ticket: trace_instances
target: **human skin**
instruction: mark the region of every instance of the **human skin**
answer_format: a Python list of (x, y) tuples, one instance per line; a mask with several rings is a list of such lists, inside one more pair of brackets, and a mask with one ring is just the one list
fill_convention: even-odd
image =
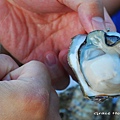
[(52, 81), (53, 86), (58, 89), (62, 89), (66, 87), (69, 83), (69, 74), (73, 74), (67, 63), (67, 55), (71, 40), (72, 37), (78, 34), (84, 34), (88, 33), (93, 30), (99, 29), (102, 30), (106, 30), (106, 28), (110, 28), (111, 30), (115, 30), (114, 26), (108, 15), (104, 18), (104, 13), (107, 14), (103, 8), (101, 0), (63, 0), (36, 0), (32, 1), (28, 0), (1, 0), (0, 3), (0, 42), (6, 50), (20, 62), (24, 64), (25, 63), (32, 60), (37, 60), (42, 62), (46, 64), (50, 73)]
[(120, 11), (120, 0), (113, 0), (115, 1), (111, 0), (103, 0), (103, 3), (107, 10), (110, 15), (111, 15), (115, 14), (119, 9)]
[(61, 120), (58, 110), (58, 97), (54, 89), (53, 88), (52, 89), (50, 76), (46, 67), (43, 63), (36, 61), (31, 61), (20, 67), (8, 56), (3, 54), (0, 54), (0, 80), (1, 78), (0, 87), (0, 120)]

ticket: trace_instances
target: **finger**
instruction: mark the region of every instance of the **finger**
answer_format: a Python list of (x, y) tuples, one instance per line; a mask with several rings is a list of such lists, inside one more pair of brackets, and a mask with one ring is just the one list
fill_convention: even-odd
[(11, 71), (17, 68), (18, 68), (18, 66), (12, 58), (7, 55), (3, 54), (0, 54), (0, 80), (4, 79), (2, 78), (6, 76), (5, 75), (9, 73)]
[(17, 3), (19, 6), (24, 8), (30, 11), (38, 13), (46, 13), (61, 12), (66, 12), (70, 11), (70, 9), (61, 4), (58, 4), (60, 3), (56, 0), (44, 0), (46, 1), (42, 0), (43, 1), (39, 0), (35, 0), (33, 1), (25, 0), (27, 1), (23, 0), (9, 0), (10, 3), (14, 5), (15, 4)]
[[(32, 108), (33, 106), (33, 105), (39, 108), (39, 113), (41, 117), (41, 119), (45, 118), (47, 119), (49, 117), (49, 119), (56, 118), (55, 120), (59, 118), (60, 118), (58, 111), (58, 97), (54, 89), (51, 89), (51, 81), (50, 76), (47, 69), (45, 65), (41, 63), (36, 61), (33, 61), (28, 63), (16, 70), (12, 72), (11, 73), (12, 80), (17, 74), (18, 78), (16, 78), (20, 81), (25, 81), (24, 85), (27, 81), (30, 83), (23, 86), (22, 84), (22, 92), (23, 90), (26, 97), (27, 101), (28, 99), (28, 98), (32, 100), (33, 101), (37, 101), (37, 103), (32, 105), (31, 104), (31, 108), (27, 106), (29, 108), (27, 108), (28, 110)], [(28, 93), (32, 94), (29, 96), (28, 95), (27, 97)], [(27, 91), (26, 94), (25, 93), (25, 91)], [(54, 117), (53, 115), (54, 112)], [(54, 107), (53, 105), (54, 103)], [(27, 87), (28, 86), (30, 87)], [(33, 92), (34, 91), (36, 92)], [(49, 113), (49, 116), (48, 115)]]
[(59, 59), (61, 63), (64, 67), (66, 71), (67, 71), (69, 75), (71, 75), (72, 78), (76, 81), (77, 81), (77, 79), (74, 73), (73, 72), (73, 71), (70, 67), (68, 63), (69, 62), (67, 58), (68, 58), (68, 49), (64, 49), (66, 50), (62, 50), (59, 55)]
[(37, 84), (37, 82), (40, 88), (45, 88), (49, 90), (50, 90), (51, 80), (47, 69), (43, 63), (36, 61), (32, 61), (30, 62), (29, 62), (22, 66), (17, 69), (16, 69), (8, 74), (7, 73), (7, 77), (9, 75), (11, 78), (11, 80), (15, 80), (24, 81), (24, 80), (29, 82), (29, 81), (33, 82)]
[[(9, 117), (13, 119), (13, 118), (17, 116), (18, 120), (24, 119), (26, 120), (30, 120), (35, 119), (33, 120), (42, 119), (46, 119), (49, 111), (49, 109), (51, 90), (50, 77), (45, 66), (41, 63), (36, 61), (32, 61), (15, 70), (9, 73), (9, 77), (10, 76), (12, 80), (10, 81), (4, 81), (1, 83), (0, 84), (0, 99), (2, 102), (0, 105), (2, 104), (3, 108), (3, 112), (7, 112), (6, 113), (5, 115), (9, 115)], [(6, 111), (6, 106), (7, 104), (7, 108), (12, 108), (7, 110)], [(13, 80), (16, 79), (17, 77), (17, 80)], [(12, 114), (13, 112), (15, 114)], [(3, 118), (5, 117), (4, 115)], [(4, 92), (4, 96), (3, 94)], [(12, 109), (12, 113), (11, 112)]]
[(114, 0), (116, 1), (110, 0), (102, 0), (104, 5), (108, 12), (110, 16), (114, 15), (118, 10), (119, 12), (120, 6), (120, 0)]
[(58, 60), (57, 57), (54, 52), (49, 51), (49, 52), (46, 53), (45, 56), (44, 62), (46, 65), (48, 69), (51, 76), (52, 82), (52, 84), (54, 88), (59, 90), (62, 89), (66, 88), (68, 86), (69, 82), (69, 76), (68, 75)]
[(102, 30), (100, 29), (105, 30), (107, 29), (105, 29), (104, 20), (104, 15), (102, 1), (100, 0), (74, 0), (76, 1), (71, 0), (67, 1), (69, 0), (58, 0), (63, 4), (64, 4), (77, 12), (78, 12), (78, 13), (80, 20), (80, 21), (86, 32), (88, 32), (88, 33), (92, 31), (97, 29)]
[(89, 33), (90, 32), (94, 30), (106, 30), (104, 20), (104, 14), (102, 2), (101, 0), (90, 0), (86, 2), (85, 2), (78, 7), (78, 12), (80, 20), (81, 23), (86, 31), (87, 32)]

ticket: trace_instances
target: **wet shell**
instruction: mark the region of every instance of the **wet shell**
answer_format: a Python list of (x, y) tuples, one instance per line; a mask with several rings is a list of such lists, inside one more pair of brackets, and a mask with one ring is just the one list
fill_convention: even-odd
[(92, 32), (87, 35), (78, 35), (73, 38), (72, 41), (68, 55), (68, 61), (70, 66), (74, 72), (81, 86), (82, 91), (84, 96), (99, 102), (102, 101), (103, 101), (109, 97), (114, 97), (120, 95), (120, 34), (116, 32), (106, 32), (99, 30), (97, 30)]

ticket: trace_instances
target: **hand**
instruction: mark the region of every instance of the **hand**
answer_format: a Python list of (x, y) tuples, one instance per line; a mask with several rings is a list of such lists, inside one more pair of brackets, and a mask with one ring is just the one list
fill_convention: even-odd
[(46, 68), (45, 65), (37, 61), (32, 61), (18, 68), (17, 64), (9, 57), (5, 55), (0, 55), (0, 79), (4, 81), (0, 81), (0, 120), (61, 120), (58, 111), (58, 97), (54, 90), (51, 86), (51, 82), (50, 77)]
[(113, 15), (114, 14), (119, 10), (120, 10), (120, 0), (114, 0), (116, 1), (111, 0), (107, 1), (109, 0), (103, 0), (103, 3), (107, 10), (109, 14), (109, 15)]
[[(0, 41), (4, 48), (8, 51), (18, 60), (23, 63), (25, 63), (31, 60), (37, 60), (45, 63), (51, 73), (52, 83), (55, 88), (61, 89), (65, 87), (69, 84), (69, 77), (67, 72), (72, 74), (67, 62), (66, 57), (69, 46), (71, 42), (72, 37), (78, 34), (84, 34), (96, 29), (101, 29), (106, 30), (106, 27), (114, 31), (114, 26), (110, 19), (104, 19), (104, 11), (106, 15), (106, 12), (102, 5), (101, 0), (74, 0), (76, 1), (70, 0), (44, 0), (40, 1), (36, 0), (32, 1), (26, 0), (1, 0), (0, 3)], [(109, 18), (108, 14), (106, 18)]]

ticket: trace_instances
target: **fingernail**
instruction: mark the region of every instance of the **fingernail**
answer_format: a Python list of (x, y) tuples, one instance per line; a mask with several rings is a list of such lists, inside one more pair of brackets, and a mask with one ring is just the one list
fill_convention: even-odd
[(52, 66), (52, 65), (56, 64), (56, 59), (55, 55), (51, 54), (53, 53), (48, 53), (46, 56), (46, 60), (45, 61), (48, 66)]
[(93, 17), (92, 20), (97, 21), (95, 22), (102, 23), (103, 22), (103, 18), (99, 17)]
[(103, 18), (99, 17), (93, 17), (92, 20), (92, 25), (94, 30), (106, 30), (105, 27), (104, 21)]

